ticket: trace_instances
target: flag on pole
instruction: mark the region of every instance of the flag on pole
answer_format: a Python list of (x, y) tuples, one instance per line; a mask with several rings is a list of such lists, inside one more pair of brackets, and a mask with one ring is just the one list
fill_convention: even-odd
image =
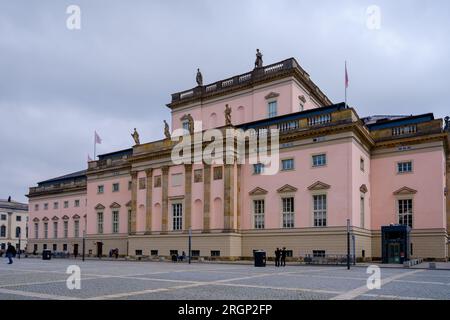
[(95, 130), (95, 143), (98, 144), (96, 143), (100, 144), (102, 143), (102, 139), (100, 137)]
[(345, 61), (345, 87), (347, 90), (349, 83), (349, 79), (347, 69), (347, 64)]

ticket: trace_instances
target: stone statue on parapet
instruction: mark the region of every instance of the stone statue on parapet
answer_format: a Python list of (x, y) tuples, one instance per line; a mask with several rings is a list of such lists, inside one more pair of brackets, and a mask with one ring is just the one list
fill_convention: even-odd
[(189, 123), (189, 133), (192, 135), (194, 132), (194, 121), (193, 117), (189, 114), (187, 115), (187, 119)]
[(197, 70), (196, 81), (198, 86), (202, 86), (203, 85), (203, 81), (202, 72), (201, 74), (199, 67)]
[(226, 104), (224, 113), (225, 115), (225, 124), (228, 125), (232, 125), (231, 120), (231, 115), (232, 109), (228, 106), (230, 105)]
[(259, 50), (260, 49), (256, 49), (257, 51), (256, 53), (255, 68), (259, 68), (263, 66), (263, 58), (262, 60), (263, 55), (262, 54)]
[(447, 115), (444, 119), (445, 122), (444, 131), (449, 131), (450, 133), (450, 117), (448, 116)]
[(136, 129), (137, 128), (134, 128), (134, 132), (130, 135), (132, 136), (134, 140), (136, 145), (139, 145), (140, 144), (139, 135)]
[(162, 120), (164, 121), (164, 134), (167, 139), (171, 139), (171, 135), (168, 123), (167, 124), (166, 120)]

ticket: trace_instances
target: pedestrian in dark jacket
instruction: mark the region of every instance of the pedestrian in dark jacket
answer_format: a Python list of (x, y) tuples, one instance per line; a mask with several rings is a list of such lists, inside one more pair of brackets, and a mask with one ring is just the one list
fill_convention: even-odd
[(275, 266), (278, 267), (280, 266), (280, 256), (281, 252), (279, 248), (276, 248), (275, 255)]
[(8, 243), (7, 249), (6, 252), (6, 256), (9, 260), (8, 264), (12, 264), (13, 263), (13, 259), (11, 259), (15, 256), (16, 252), (16, 249), (10, 244), (12, 243)]
[(281, 266), (285, 267), (286, 263), (286, 249), (284, 246), (283, 249), (281, 251)]

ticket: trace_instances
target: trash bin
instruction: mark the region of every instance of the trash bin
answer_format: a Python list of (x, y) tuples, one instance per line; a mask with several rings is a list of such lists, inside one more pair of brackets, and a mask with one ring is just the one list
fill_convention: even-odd
[(42, 259), (45, 260), (50, 260), (51, 258), (51, 250), (45, 249), (47, 250), (43, 250), (42, 255)]
[(257, 267), (265, 267), (266, 265), (266, 252), (262, 250), (255, 250), (254, 253), (254, 266)]

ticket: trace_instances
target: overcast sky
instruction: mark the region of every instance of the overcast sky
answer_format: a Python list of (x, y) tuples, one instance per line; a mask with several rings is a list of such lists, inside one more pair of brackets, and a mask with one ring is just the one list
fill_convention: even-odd
[[(104, 142), (96, 148), (99, 154), (130, 147), (133, 141), (130, 135), (134, 127), (138, 128), (142, 142), (163, 138), (163, 120), (171, 118), (166, 103), (170, 102), (170, 94), (195, 86), (196, 67), (201, 67), (205, 84), (252, 70), (256, 47), (263, 52), (265, 65), (294, 56), (315, 82), (334, 103), (344, 101), (344, 61), (347, 60), (350, 80), (349, 103), (362, 116), (377, 114), (417, 114), (433, 112), (437, 118), (450, 114), (449, 61), (450, 1), (334, 1), (268, 1), (264, 0), (214, 1), (126, 1), (72, 0), (34, 1), (0, 0), (0, 199), (10, 195), (16, 200), (25, 201), (28, 188), (43, 180), (86, 168), (87, 153), (93, 157), (93, 133), (96, 129)], [(73, 3), (81, 7), (81, 30), (70, 30), (66, 27), (67, 7)], [(380, 30), (367, 28), (367, 7), (377, 5), (381, 11)]]

